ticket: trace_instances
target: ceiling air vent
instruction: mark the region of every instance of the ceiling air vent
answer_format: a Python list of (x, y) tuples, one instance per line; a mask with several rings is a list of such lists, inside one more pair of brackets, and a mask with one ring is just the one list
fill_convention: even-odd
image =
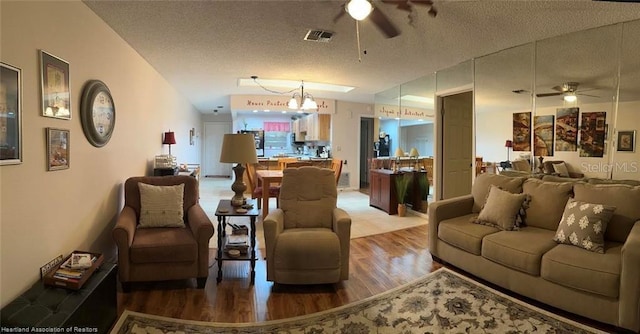
[(328, 31), (320, 30), (309, 30), (305, 37), (304, 36), (304, 40), (310, 41), (323, 42), (328, 42), (332, 39), (333, 33)]

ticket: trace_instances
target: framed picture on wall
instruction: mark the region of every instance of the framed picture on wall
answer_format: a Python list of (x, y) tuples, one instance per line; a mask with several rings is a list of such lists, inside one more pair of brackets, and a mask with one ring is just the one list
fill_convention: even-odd
[(21, 69), (12, 66), (4, 63), (0, 63), (0, 165), (7, 165), (20, 164), (22, 161), (22, 84)]
[(69, 76), (69, 63), (62, 59), (52, 55), (40, 49), (41, 92), (42, 92), (42, 116), (69, 120), (71, 117), (71, 106)]
[(47, 158), (47, 170), (50, 171), (68, 169), (70, 165), (69, 163), (70, 157), (70, 130), (51, 128), (46, 128)]
[(619, 131), (617, 141), (617, 151), (626, 152), (635, 152), (635, 137), (636, 131), (635, 130), (631, 131)]

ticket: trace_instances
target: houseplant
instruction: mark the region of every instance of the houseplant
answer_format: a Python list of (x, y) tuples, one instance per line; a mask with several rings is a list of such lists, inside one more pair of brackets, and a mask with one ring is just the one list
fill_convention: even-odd
[(406, 214), (406, 206), (405, 201), (409, 186), (413, 178), (412, 173), (403, 173), (395, 176), (395, 184), (396, 194), (398, 205), (398, 215), (403, 218)]
[(427, 175), (426, 173), (420, 173), (418, 179), (419, 190), (420, 192), (421, 206), (420, 211), (425, 213), (427, 212), (428, 204), (429, 189), (430, 187)]

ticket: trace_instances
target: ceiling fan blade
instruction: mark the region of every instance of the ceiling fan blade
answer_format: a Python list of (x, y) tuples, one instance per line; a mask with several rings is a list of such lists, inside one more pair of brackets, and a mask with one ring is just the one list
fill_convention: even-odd
[(577, 92), (576, 95), (591, 97), (600, 98), (600, 96), (593, 95), (580, 93), (581, 92)]
[(334, 17), (333, 22), (335, 23), (340, 19), (346, 14), (345, 4), (342, 4), (340, 8), (340, 12)]
[(387, 38), (392, 38), (397, 36), (401, 33), (397, 29), (391, 22), (384, 13), (383, 13), (377, 8), (375, 6), (369, 17), (374, 24), (385, 34)]
[(561, 86), (555, 86), (550, 89), (555, 90), (559, 92), (564, 92), (563, 87)]
[(546, 93), (536, 94), (536, 97), (545, 97), (554, 96), (563, 95), (563, 92), (559, 92), (555, 93)]
[(408, 2), (408, 0), (380, 0), (384, 3), (392, 4), (396, 5), (396, 8), (402, 10), (404, 10), (410, 12), (411, 10), (411, 6)]

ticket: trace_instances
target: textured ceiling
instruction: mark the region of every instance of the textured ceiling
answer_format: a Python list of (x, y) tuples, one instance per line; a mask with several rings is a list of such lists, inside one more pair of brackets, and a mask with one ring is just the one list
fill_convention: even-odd
[[(412, 26), (406, 12), (398, 10), (392, 5), (373, 1), (401, 31), (400, 36), (388, 40), (367, 20), (360, 24), (362, 61), (358, 61), (355, 21), (346, 15), (334, 23), (334, 18), (342, 9), (343, 1), (99, 1), (84, 2), (124, 39), (201, 112), (208, 113), (222, 105), (221, 112), (229, 112), (229, 96), (239, 94), (270, 94), (257, 87), (238, 87), (237, 80), (255, 75), (260, 78), (300, 80), (356, 86), (350, 93), (311, 92), (314, 96), (355, 102), (374, 103), (374, 94), (466, 60), (529, 42), (576, 31), (640, 18), (640, 4), (580, 0), (570, 1), (434, 1), (439, 16), (431, 18), (424, 7), (414, 7)], [(309, 29), (325, 29), (335, 33), (330, 43), (304, 42), (303, 37)]]

